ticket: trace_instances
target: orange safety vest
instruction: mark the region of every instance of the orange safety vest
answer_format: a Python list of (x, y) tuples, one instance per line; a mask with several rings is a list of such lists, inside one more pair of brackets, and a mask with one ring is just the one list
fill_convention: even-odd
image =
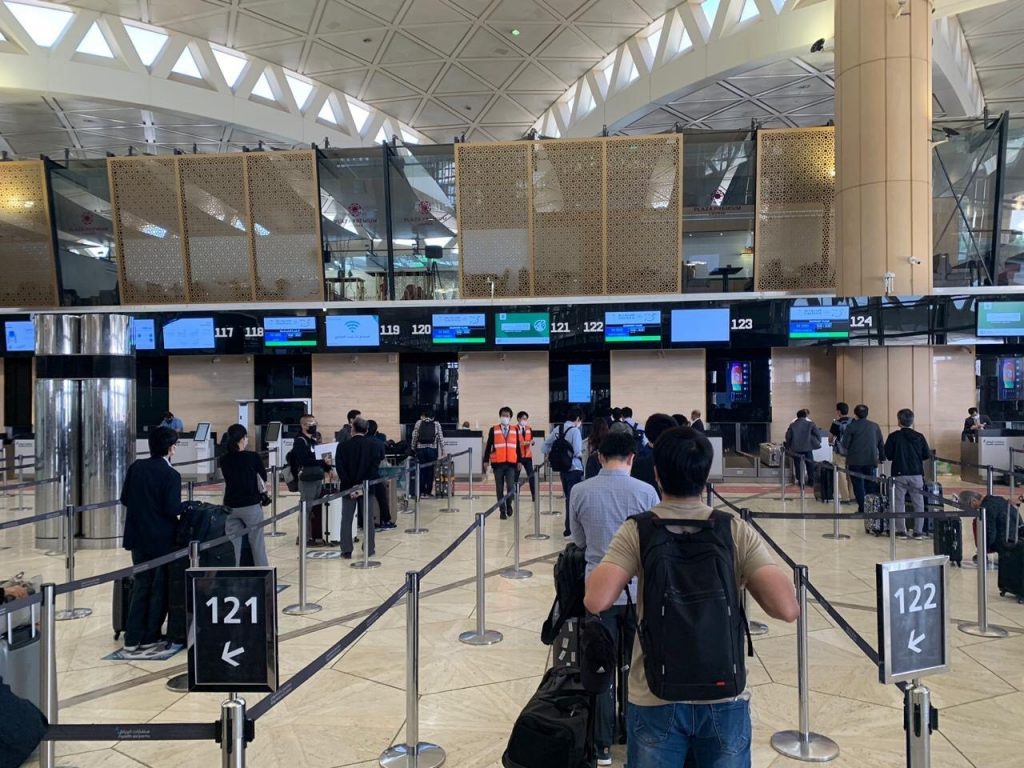
[(528, 426), (526, 427), (518, 427), (520, 438), (520, 453), (522, 458), (527, 459), (532, 459), (532, 428)]
[(518, 432), (518, 425), (509, 425), (507, 439), (503, 433), (503, 428), (500, 424), (493, 427), (493, 435), (494, 443), (489, 462), (493, 464), (518, 464), (517, 450)]

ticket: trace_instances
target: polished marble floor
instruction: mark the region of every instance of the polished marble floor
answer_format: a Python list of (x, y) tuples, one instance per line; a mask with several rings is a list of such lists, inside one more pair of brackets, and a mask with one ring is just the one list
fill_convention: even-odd
[[(486, 626), (503, 632), (504, 642), (487, 648), (459, 644), (458, 634), (475, 626), (474, 541), (472, 537), (424, 581), (422, 601), (420, 738), (444, 746), (451, 766), (470, 768), (498, 766), (513, 720), (536, 686), (549, 660), (538, 633), (553, 596), (551, 566), (561, 545), (561, 516), (540, 515), (548, 541), (522, 541), (522, 558), (534, 572), (533, 579), (502, 579), (495, 571), (509, 564), (514, 540), (512, 522), (490, 518), (487, 527)], [(405, 611), (401, 604), (387, 614), (353, 646), (258, 721), (247, 761), (258, 768), (318, 766), (375, 766), (382, 750), (405, 739)], [(990, 621), (1009, 629), (1009, 638), (990, 640), (962, 634), (952, 625), (952, 671), (927, 679), (940, 713), (940, 731), (932, 738), (933, 766), (944, 768), (997, 768), (1024, 765), (1024, 606), (998, 595), (993, 572), (989, 582)], [(222, 694), (176, 694), (164, 688), (166, 678), (185, 669), (183, 653), (165, 662), (102, 660), (119, 645), (111, 635), (111, 585), (81, 592), (76, 604), (93, 608), (92, 617), (58, 624), (60, 720), (66, 723), (210, 722), (218, 717)], [(424, 501), (422, 523), (431, 530), (422, 536), (404, 534), (412, 517), (398, 516), (399, 530), (378, 535), (378, 570), (357, 571), (341, 560), (309, 560), (309, 598), (323, 605), (322, 612), (301, 617), (279, 615), (282, 682), (340, 639), (403, 582), (405, 571), (419, 568), (447, 546), (492, 500), (458, 500), (459, 512), (441, 513), (442, 502)], [(834, 766), (894, 768), (905, 765), (901, 697), (896, 687), (879, 685), (875, 668), (819, 606), (811, 603), (809, 634), (812, 727), (839, 742), (841, 753)], [(859, 522), (843, 522), (849, 541), (822, 539), (831, 522), (766, 520), (764, 527), (797, 562), (808, 564), (811, 580), (869, 642), (876, 642), (874, 563), (888, 558), (888, 540), (866, 537)], [(772, 732), (797, 726), (795, 627), (765, 619), (755, 605), (751, 616), (767, 622), (771, 631), (755, 640), (756, 658), (748, 660), (754, 718), (754, 767), (792, 765), (769, 747)], [(215, 744), (183, 742), (59, 743), (58, 765), (91, 768), (213, 766), (220, 760)], [(30, 529), (0, 532), (0, 571), (63, 581), (63, 560), (35, 550)], [(278, 597), (281, 607), (298, 599), (294, 517), (280, 527), (288, 535), (267, 541), (280, 583), (292, 585)], [(976, 615), (976, 569), (952, 569), (952, 616), (969, 621)], [(782, 511), (777, 488), (723, 485), (719, 490), (756, 511)], [(79, 552), (77, 576), (101, 573), (128, 562), (127, 552)], [(899, 558), (931, 553), (929, 542), (900, 541)], [(11, 511), (16, 499), (0, 497), (0, 521), (31, 513)], [(533, 528), (532, 505), (523, 504), (523, 535)], [(801, 505), (791, 497), (784, 511), (798, 511)], [(826, 510), (807, 498), (807, 511)]]

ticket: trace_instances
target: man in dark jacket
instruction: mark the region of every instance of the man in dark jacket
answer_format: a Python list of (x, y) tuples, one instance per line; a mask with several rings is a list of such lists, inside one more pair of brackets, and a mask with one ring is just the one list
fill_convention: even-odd
[[(366, 420), (359, 416), (353, 422), (353, 437), (338, 447), (336, 464), (341, 490), (361, 485), (365, 481), (378, 479), (379, 466), (384, 454), (383, 445), (378, 441), (367, 438), (368, 426)], [(351, 559), (353, 549), (352, 532), (352, 521), (358, 504), (360, 518), (363, 524), (364, 547), (368, 547), (370, 556), (374, 555), (374, 523), (370, 514), (369, 499), (357, 494), (342, 498), (341, 545), (342, 558)]]
[(810, 412), (806, 409), (800, 409), (797, 413), (796, 418), (787, 429), (784, 440), (784, 446), (789, 452), (794, 463), (795, 476), (798, 484), (802, 487), (812, 483), (813, 470), (814, 466), (813, 451), (821, 447), (821, 438), (824, 434), (810, 418)]
[[(868, 419), (869, 409), (865, 404), (858, 404), (854, 409), (855, 419), (846, 428), (840, 441), (840, 446), (845, 452), (848, 470), (859, 475), (874, 477), (885, 451), (881, 430), (878, 424)], [(851, 480), (857, 503), (857, 513), (864, 513), (864, 500), (867, 492), (878, 493), (878, 482), (867, 481), (862, 477), (853, 476)]]
[[(926, 439), (923, 434), (913, 429), (914, 415), (911, 410), (905, 408), (898, 412), (897, 417), (900, 429), (891, 433), (886, 440), (884, 448), (884, 456), (892, 462), (891, 472), (895, 485), (896, 497), (894, 513), (906, 514), (906, 496), (910, 495), (915, 515), (913, 531), (910, 535), (914, 538), (924, 538), (924, 462), (930, 458), (930, 450)], [(898, 519), (894, 521), (897, 537), (908, 537), (906, 519)]]
[[(133, 564), (138, 564), (173, 552), (181, 505), (181, 476), (171, 465), (178, 433), (168, 427), (158, 427), (149, 434), (150, 457), (136, 461), (128, 468), (119, 501), (126, 508), (123, 547), (130, 550)], [(161, 633), (168, 606), (167, 565), (136, 573), (126, 625), (124, 658), (145, 658), (166, 651), (169, 645), (161, 640)]]
[(353, 431), (352, 425), (355, 418), (361, 415), (360, 411), (356, 409), (351, 409), (347, 415), (347, 422), (340, 430), (335, 433), (335, 440), (339, 445), (345, 442), (352, 437)]
[(0, 678), (0, 754), (0, 768), (15, 768), (27, 764), (27, 760), (40, 743), (47, 729), (48, 724), (46, 719), (35, 705), (28, 700), (20, 697)]
[(661, 498), (661, 490), (655, 476), (653, 445), (662, 434), (669, 429), (679, 426), (674, 418), (664, 413), (656, 413), (647, 418), (644, 427), (644, 433), (647, 437), (648, 444), (642, 447), (634, 458), (631, 471), (631, 476), (647, 483), (653, 487)]

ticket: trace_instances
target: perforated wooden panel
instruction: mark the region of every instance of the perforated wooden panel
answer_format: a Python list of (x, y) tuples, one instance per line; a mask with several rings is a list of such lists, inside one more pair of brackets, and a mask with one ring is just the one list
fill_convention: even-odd
[(322, 300), (324, 295), (324, 277), (321, 249), (319, 193), (315, 156), (312, 151), (250, 153), (245, 155), (251, 219), (254, 231), (254, 258), (257, 301), (299, 301)]
[(227, 155), (192, 155), (178, 157), (180, 178), (184, 204), (183, 213), (187, 252), (191, 301), (196, 302), (241, 302), (254, 300), (251, 257), (250, 226), (246, 194), (244, 154)]
[(607, 292), (611, 294), (652, 294), (681, 292), (680, 277), (682, 261), (682, 134), (668, 136), (630, 137), (609, 140), (606, 145), (607, 209)]
[(176, 157), (111, 157), (109, 165), (121, 302), (125, 304), (160, 304), (188, 302), (181, 228), (181, 217)]
[(599, 140), (585, 141), (552, 141), (534, 142), (533, 218), (535, 279), (535, 295), (547, 296), (600, 294), (604, 292), (603, 267), (603, 142)]
[(59, 303), (48, 200), (43, 161), (38, 160), (0, 163), (0, 275), (0, 307), (56, 307)]
[(532, 253), (530, 223), (532, 148), (529, 143), (456, 144), (457, 210), (459, 223), (461, 296), (465, 298), (491, 297), (492, 283), (495, 296), (516, 297), (532, 295)]
[(755, 244), (755, 271), (758, 290), (833, 290), (835, 286), (835, 134), (833, 126), (824, 128), (764, 130), (758, 132), (757, 214)]

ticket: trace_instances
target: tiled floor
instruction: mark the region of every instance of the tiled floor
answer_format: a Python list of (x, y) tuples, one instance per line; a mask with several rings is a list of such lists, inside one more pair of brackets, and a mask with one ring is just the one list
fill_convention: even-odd
[[(458, 633), (475, 626), (474, 542), (471, 538), (422, 583), (420, 738), (445, 746), (449, 765), (466, 768), (498, 766), (513, 721), (546, 669), (548, 649), (539, 642), (539, 629), (553, 598), (551, 562), (561, 546), (561, 516), (540, 516), (550, 541), (522, 541), (522, 558), (534, 572), (534, 578), (515, 582), (493, 574), (487, 580), (486, 625), (504, 633), (504, 642), (487, 648), (459, 644)], [(257, 767), (374, 766), (385, 747), (405, 739), (405, 611), (401, 605), (389, 612), (355, 645), (258, 721), (248, 763)], [(1024, 607), (997, 595), (994, 572), (990, 580), (991, 621), (1011, 630), (1008, 639), (986, 640), (952, 630), (953, 671), (927, 680), (940, 711), (940, 730), (933, 738), (933, 766), (944, 768), (1020, 766), (1024, 749)], [(163, 680), (183, 669), (183, 653), (166, 662), (110, 662), (101, 658), (118, 647), (110, 631), (110, 584), (82, 592), (77, 603), (94, 609), (91, 617), (58, 625), (60, 716), (65, 723), (210, 722), (218, 717), (221, 694), (172, 694)], [(438, 502), (424, 501), (422, 522), (431, 532), (417, 537), (403, 533), (412, 517), (399, 516), (399, 529), (377, 537), (378, 570), (357, 571), (341, 560), (309, 560), (309, 595), (324, 611), (303, 617), (279, 615), (283, 681), (341, 638), (403, 581), (405, 571), (419, 568), (437, 554), (491, 502), (488, 497), (474, 502), (458, 499), (459, 512), (444, 515)], [(895, 687), (879, 685), (875, 669), (818, 605), (809, 612), (812, 728), (835, 739), (842, 749), (835, 766), (905, 766), (901, 696)], [(888, 558), (888, 541), (865, 537), (858, 522), (842, 523), (852, 539), (836, 542), (820, 537), (832, 524), (824, 521), (765, 521), (764, 526), (795, 561), (808, 564), (811, 580), (870, 642), (875, 644), (874, 563)], [(755, 606), (751, 616), (769, 623), (769, 634), (755, 639), (756, 658), (748, 663), (754, 703), (754, 767), (793, 765), (770, 748), (771, 733), (797, 726), (795, 627), (766, 619)], [(220, 761), (215, 744), (183, 742), (60, 743), (58, 765), (106, 768), (212, 766)], [(30, 529), (0, 532), (0, 573), (20, 571), (63, 582), (63, 561), (35, 551)], [(280, 582), (292, 585), (278, 597), (281, 606), (297, 600), (294, 517), (281, 527), (289, 535), (267, 541)], [(953, 617), (972, 620), (976, 611), (976, 570), (953, 569), (951, 580)], [(493, 572), (511, 562), (512, 521), (488, 520), (487, 569)], [(100, 573), (127, 563), (127, 552), (79, 552), (77, 576)], [(777, 488), (764, 488), (764, 493), (743, 503), (758, 511), (781, 511)], [(899, 542), (898, 557), (931, 553), (928, 542)], [(748, 498), (757, 488), (719, 486), (729, 498)], [(13, 497), (0, 499), (0, 520), (31, 514), (11, 511)], [(532, 505), (523, 504), (523, 535), (532, 529)], [(807, 511), (826, 510), (808, 498)], [(799, 502), (790, 500), (785, 511), (799, 510)]]

